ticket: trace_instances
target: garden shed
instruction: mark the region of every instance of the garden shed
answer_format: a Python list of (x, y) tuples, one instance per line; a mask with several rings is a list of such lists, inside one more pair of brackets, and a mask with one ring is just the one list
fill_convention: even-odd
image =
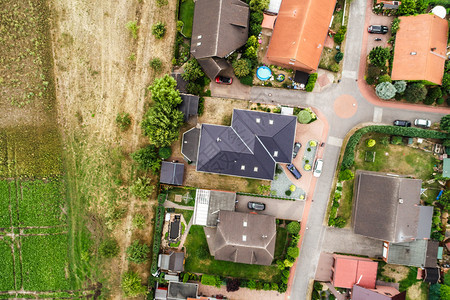
[(171, 162), (163, 161), (161, 166), (160, 179), (160, 183), (168, 184), (173, 185), (182, 185), (183, 183), (184, 171), (184, 164)]

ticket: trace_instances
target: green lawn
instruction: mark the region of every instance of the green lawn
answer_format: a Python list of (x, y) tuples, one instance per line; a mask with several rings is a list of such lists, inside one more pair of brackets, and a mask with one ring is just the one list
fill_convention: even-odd
[(0, 268), (1, 272), (0, 281), (0, 290), (3, 291), (11, 290), (15, 289), (14, 278), (14, 265), (11, 246), (11, 239), (0, 239)]
[(175, 209), (175, 213), (181, 213), (183, 216), (187, 224), (188, 224), (194, 212), (193, 210), (189, 210)]
[(186, 1), (181, 1), (179, 13), (179, 20), (183, 21), (184, 25), (182, 31), (182, 33), (185, 37), (190, 38), (192, 34), (193, 21), (194, 13), (194, 9), (195, 5), (193, 0), (184, 0)]
[(204, 232), (202, 226), (192, 225), (185, 244), (187, 255), (185, 265), (185, 271), (190, 272), (218, 275), (225, 277), (229, 276), (232, 277), (266, 281), (269, 282), (278, 282), (280, 279), (280, 272), (276, 266), (265, 266), (242, 264), (216, 260), (209, 254), (209, 250)]
[[(342, 196), (340, 201), (340, 205), (338, 211), (337, 216), (340, 216), (347, 220), (350, 220), (352, 212), (352, 208), (353, 190), (354, 182), (352, 181), (347, 181), (343, 183)], [(347, 221), (347, 225), (351, 222)]]
[(287, 245), (288, 239), (288, 234), (287, 229), (279, 226), (277, 226), (277, 230), (276, 241), (274, 257), (275, 260), (280, 259), (284, 257), (285, 251)]
[[(167, 200), (174, 202), (177, 204), (188, 206), (195, 206), (196, 189), (192, 188), (175, 187), (168, 189), (168, 196)], [(179, 203), (175, 202), (175, 195), (179, 195), (183, 196), (183, 200)], [(186, 195), (189, 194), (190, 201), (187, 203), (184, 202), (184, 197), (188, 196)]]

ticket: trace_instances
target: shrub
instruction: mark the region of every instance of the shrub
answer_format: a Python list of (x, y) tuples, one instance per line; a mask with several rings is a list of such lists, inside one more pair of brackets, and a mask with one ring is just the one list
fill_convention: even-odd
[(162, 63), (161, 59), (157, 58), (154, 58), (149, 61), (149, 63), (150, 67), (156, 72), (160, 72), (162, 68)]
[(232, 64), (235, 75), (239, 78), (246, 76), (250, 73), (251, 69), (251, 65), (248, 59), (240, 59), (238, 60), (237, 60)]
[(166, 25), (160, 21), (152, 26), (152, 34), (158, 39), (162, 39), (164, 36), (166, 32)]
[(344, 55), (343, 53), (339, 51), (334, 57), (335, 61), (338, 63), (343, 59)]
[(388, 60), (390, 56), (390, 52), (389, 48), (384, 48), (380, 46), (377, 46), (370, 51), (369, 56), (370, 63), (375, 66), (381, 67), (385, 67), (386, 65), (386, 61)]
[(339, 64), (335, 63), (333, 64), (329, 67), (329, 70), (336, 73), (339, 72), (340, 68)]
[(367, 84), (372, 85), (375, 83), (375, 79), (371, 77), (367, 77), (366, 80)]
[(350, 169), (346, 169), (341, 171), (340, 171), (338, 176), (338, 180), (341, 181), (353, 180), (354, 178), (354, 174)]
[(346, 30), (347, 30), (346, 26), (341, 26), (337, 33), (334, 36), (334, 42), (340, 45), (343, 41), (345, 37)]
[(240, 280), (235, 278), (233, 279), (228, 279), (226, 283), (226, 288), (227, 292), (233, 292), (239, 290), (240, 284)]
[(187, 273), (186, 272), (183, 276), (183, 281), (182, 279), (183, 283), (186, 283), (189, 279), (189, 274)]
[(295, 185), (291, 185), (290, 187), (290, 191), (293, 192), (296, 190), (296, 186)]
[(154, 186), (151, 185), (151, 181), (150, 178), (144, 177), (139, 177), (130, 187), (130, 192), (137, 197), (141, 198), (143, 200), (147, 200), (148, 198), (151, 194), (153, 192)]
[(201, 278), (201, 284), (205, 285), (216, 286), (218, 282), (220, 287), (221, 281), (221, 280), (219, 276), (216, 276), (204, 274)]
[(405, 90), (407, 85), (405, 81), (401, 80), (400, 81), (396, 81), (394, 82), (394, 86), (396, 89), (397, 93), (401, 93), (400, 94), (404, 92)]
[(394, 86), (389, 82), (382, 82), (377, 85), (375, 89), (376, 93), (379, 98), (384, 99), (386, 100), (391, 99), (395, 96), (396, 92), (396, 90)]
[(122, 132), (128, 130), (131, 124), (131, 118), (129, 114), (127, 113), (121, 112), (123, 113), (118, 113), (118, 115), (116, 117), (116, 123)]
[(367, 147), (371, 147), (375, 146), (376, 142), (374, 139), (368, 139), (366, 142)]
[(415, 103), (422, 101), (426, 98), (427, 91), (425, 87), (422, 83), (414, 83), (409, 85), (408, 85), (405, 91), (405, 98), (408, 102)]
[(436, 99), (436, 104), (438, 105), (442, 105), (444, 102), (445, 101), (444, 98), (440, 98)]
[(285, 193), (286, 196), (290, 196), (292, 192), (290, 190), (286, 190)]
[(267, 9), (269, 5), (270, 0), (251, 0), (249, 1), (248, 2), (249, 6), (251, 11), (261, 11), (261, 12)]
[(281, 283), (280, 283), (278, 288), (278, 292), (281, 293), (285, 293), (287, 290), (287, 284)]
[(385, 136), (380, 140), (380, 144), (384, 145), (385, 146), (389, 144), (389, 137)]
[(249, 280), (247, 284), (247, 288), (251, 289), (252, 290), (256, 289), (256, 282), (253, 280)]
[(309, 164), (305, 164), (304, 167), (305, 170), (307, 171), (311, 170), (311, 165)]
[(137, 27), (137, 21), (129, 21), (126, 25), (126, 27), (130, 32), (133, 38), (133, 39), (137, 39), (138, 35), (137, 34), (139, 27), (138, 25)]
[(385, 75), (381, 75), (378, 80), (378, 83), (387, 82), (391, 83), (391, 77), (387, 74), (383, 74)]
[(430, 105), (434, 103), (437, 99), (442, 97), (442, 91), (440, 87), (433, 87), (435, 88), (430, 88), (427, 93), (425, 100), (423, 102), (426, 104)]
[(138, 168), (142, 170), (152, 170), (155, 174), (159, 171), (161, 164), (161, 160), (158, 156), (156, 149), (153, 145), (149, 145), (136, 151), (130, 155), (133, 160), (138, 164)]
[(263, 288), (263, 290), (267, 291), (271, 290), (271, 287), (270, 283), (264, 283)]
[(246, 75), (248, 76), (245, 76), (241, 78), (239, 78), (240, 83), (245, 85), (252, 86), (253, 86), (253, 77), (250, 75)]
[(391, 31), (392, 35), (395, 35), (399, 28), (400, 24), (400, 19), (398, 18), (396, 18), (392, 21), (391, 26)]
[(290, 222), (286, 227), (287, 231), (291, 234), (298, 234), (300, 230), (300, 224), (298, 222), (294, 221)]
[(308, 124), (312, 119), (312, 117), (310, 113), (306, 110), (301, 110), (297, 115), (297, 119), (299, 123), (304, 124)]
[(261, 33), (262, 28), (261, 24), (253, 23), (251, 23), (250, 26), (249, 30), (249, 34), (254, 35), (259, 35), (260, 31)]
[(289, 247), (287, 251), (287, 255), (293, 258), (297, 258), (299, 255), (299, 248), (297, 247)]
[(148, 254), (150, 250), (150, 248), (145, 244), (141, 244), (139, 240), (135, 240), (127, 249), (126, 251), (128, 260), (137, 264), (140, 264), (144, 262), (148, 259)]
[(205, 76), (205, 75), (200, 66), (195, 58), (192, 58), (185, 64), (184, 69), (184, 73), (182, 74), (182, 78), (187, 81), (194, 81), (201, 78)]
[(177, 31), (181, 32), (184, 25), (184, 22), (180, 20), (178, 20), (176, 24), (176, 27)]
[[(262, 11), (252, 11), (250, 14), (250, 23), (252, 23), (261, 24), (263, 20), (264, 16)], [(257, 34), (250, 34), (255, 36), (259, 34)]]
[(142, 214), (138, 213), (133, 217), (132, 221), (132, 225), (134, 228), (143, 229), (145, 224), (145, 216)]
[(440, 129), (445, 131), (450, 132), (450, 114), (448, 114), (441, 118), (440, 123)]
[(368, 70), (368, 75), (369, 77), (376, 78), (380, 76), (382, 72), (382, 69), (380, 67), (372, 65), (369, 65)]
[(276, 283), (271, 283), (271, 290), (273, 290), (277, 291), (278, 289), (278, 284)]
[(450, 72), (448, 72), (444, 74), (442, 82), (442, 88), (446, 91), (450, 91)]
[(251, 47), (247, 47), (244, 53), (244, 56), (250, 59), (257, 59), (257, 52), (258, 48), (253, 46), (249, 46)]
[(393, 136), (391, 139), (391, 144), (400, 145), (403, 143), (402, 137), (400, 136)]
[(163, 159), (167, 159), (171, 156), (172, 152), (170, 147), (162, 147), (164, 148), (160, 148), (158, 152), (159, 156)]
[(312, 92), (313, 90), (318, 77), (318, 75), (317, 73), (313, 73), (309, 75), (308, 83), (306, 85), (305, 90), (308, 92)]
[(117, 240), (113, 239), (107, 239), (105, 240), (100, 243), (98, 251), (101, 256), (107, 258), (111, 258), (117, 256), (117, 255), (119, 252), (119, 246)]
[(312, 147), (316, 147), (317, 146), (317, 142), (313, 140), (311, 140), (310, 142), (309, 140), (309, 145)]
[(141, 280), (138, 274), (130, 271), (130, 272), (125, 273), (122, 277), (121, 282), (121, 287), (123, 292), (126, 297), (136, 297), (141, 295), (145, 295), (147, 293), (147, 289), (146, 287), (142, 285)]
[(156, 0), (157, 5), (161, 7), (162, 6), (164, 6), (168, 4), (168, 0)]

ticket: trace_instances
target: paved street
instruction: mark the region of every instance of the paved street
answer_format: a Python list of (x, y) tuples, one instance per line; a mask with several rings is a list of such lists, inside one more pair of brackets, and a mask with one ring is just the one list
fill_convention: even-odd
[[(321, 93), (309, 93), (293, 90), (258, 87), (253, 87), (250, 93), (250, 99), (255, 102), (296, 106), (310, 106), (319, 109), (327, 119), (329, 126), (329, 133), (323, 157), (324, 161), (324, 167), (322, 175), (317, 182), (313, 196), (307, 198), (302, 226), (304, 231), (300, 255), (295, 268), (295, 275), (291, 280), (286, 299), (307, 299), (308, 289), (313, 279), (321, 251), (338, 252), (346, 252), (369, 255), (378, 255), (381, 248), (381, 242), (358, 236), (353, 235), (350, 230), (342, 229), (329, 229), (323, 225), (329, 196), (343, 140), (350, 129), (362, 123), (369, 123), (390, 124), (397, 119), (413, 120), (418, 117), (429, 119), (433, 122), (437, 122), (445, 114), (445, 110), (427, 107), (379, 101), (370, 89), (364, 82), (364, 65), (360, 64), (365, 62), (367, 48), (365, 44), (368, 38), (366, 30), (367, 25), (366, 16), (370, 11), (371, 0), (353, 0), (350, 7), (349, 21), (345, 47), (343, 69), (341, 83), (333, 84)], [(336, 115), (333, 104), (340, 95), (351, 95), (356, 101), (356, 113), (351, 117), (343, 119)]]

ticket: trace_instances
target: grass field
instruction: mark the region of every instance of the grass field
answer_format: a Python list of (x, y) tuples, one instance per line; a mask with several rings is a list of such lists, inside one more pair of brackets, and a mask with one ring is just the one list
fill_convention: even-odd
[(184, 0), (186, 1), (181, 1), (179, 14), (179, 18), (184, 24), (182, 32), (185, 37), (190, 38), (192, 34), (193, 21), (194, 13), (194, 9), (195, 5), (193, 0)]
[(185, 271), (192, 272), (219, 275), (224, 277), (228, 276), (232, 277), (266, 281), (269, 282), (278, 282), (280, 279), (280, 270), (275, 266), (270, 266), (250, 265), (216, 260), (209, 254), (209, 250), (203, 228), (202, 226), (194, 225), (191, 228), (185, 243), (187, 254), (185, 265)]

